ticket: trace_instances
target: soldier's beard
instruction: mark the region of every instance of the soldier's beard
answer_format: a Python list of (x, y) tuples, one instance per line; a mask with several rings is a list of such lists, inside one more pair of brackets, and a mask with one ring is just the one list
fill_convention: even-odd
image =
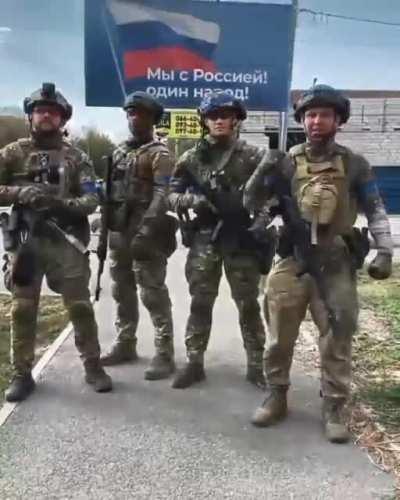
[(63, 133), (61, 129), (53, 129), (45, 130), (35, 127), (31, 127), (31, 135), (33, 139), (38, 145), (42, 147), (47, 148), (55, 147), (62, 141)]

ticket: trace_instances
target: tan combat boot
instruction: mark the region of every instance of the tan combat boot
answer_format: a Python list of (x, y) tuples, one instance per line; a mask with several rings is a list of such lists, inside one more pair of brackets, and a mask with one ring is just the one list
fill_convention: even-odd
[(100, 363), (100, 359), (89, 359), (84, 361), (85, 377), (85, 381), (90, 385), (92, 385), (95, 392), (108, 392), (112, 390), (112, 380), (110, 376), (106, 373)]
[(258, 427), (266, 427), (275, 424), (284, 419), (287, 415), (288, 410), (287, 405), (287, 394), (288, 386), (271, 386), (269, 390), (270, 391), (268, 396), (260, 407), (256, 409), (251, 420), (252, 424)]
[(346, 423), (344, 407), (345, 405), (345, 399), (341, 398), (335, 398), (323, 397), (322, 415), (325, 429), (325, 433), (328, 440), (333, 443), (347, 443), (350, 438), (350, 433), (347, 427)]
[(109, 352), (100, 358), (101, 366), (111, 366), (137, 361), (138, 357), (136, 349), (136, 345), (133, 341), (117, 342), (113, 344)]

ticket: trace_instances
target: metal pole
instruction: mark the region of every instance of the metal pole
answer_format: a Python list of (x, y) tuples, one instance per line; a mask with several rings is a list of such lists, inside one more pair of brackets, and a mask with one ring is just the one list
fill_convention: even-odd
[[(288, 111), (283, 111), (285, 112), (280, 112), (280, 123), (279, 146), (280, 151), (286, 151), (287, 142), (288, 126)], [(293, 10), (294, 8), (293, 27), (292, 31), (293, 41), (294, 45), (295, 34), (297, 25), (298, 15), (298, 0), (292, 0)], [(291, 82), (290, 81), (288, 87), (289, 99), (290, 103), (290, 92)]]
[(280, 126), (279, 145), (279, 149), (282, 151), (286, 151), (287, 142), (288, 124), (288, 112), (280, 112)]

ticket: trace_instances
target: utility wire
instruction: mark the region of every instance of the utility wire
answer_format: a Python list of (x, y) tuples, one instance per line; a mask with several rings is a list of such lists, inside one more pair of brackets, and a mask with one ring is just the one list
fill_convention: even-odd
[(378, 20), (379, 19), (364, 18), (352, 16), (348, 16), (321, 11), (317, 11), (310, 9), (304, 8), (299, 9), (299, 13), (303, 13), (308, 14), (315, 16), (330, 18), (335, 18), (344, 20), (361, 22), (375, 24), (390, 26), (395, 27), (400, 27), (400, 22), (393, 22)]

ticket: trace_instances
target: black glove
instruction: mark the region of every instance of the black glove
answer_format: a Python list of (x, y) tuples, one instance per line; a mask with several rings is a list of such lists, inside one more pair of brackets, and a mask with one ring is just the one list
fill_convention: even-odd
[(392, 255), (386, 253), (378, 252), (376, 256), (373, 260), (368, 267), (368, 274), (374, 279), (378, 280), (382, 280), (386, 279), (391, 275), (392, 271)]

